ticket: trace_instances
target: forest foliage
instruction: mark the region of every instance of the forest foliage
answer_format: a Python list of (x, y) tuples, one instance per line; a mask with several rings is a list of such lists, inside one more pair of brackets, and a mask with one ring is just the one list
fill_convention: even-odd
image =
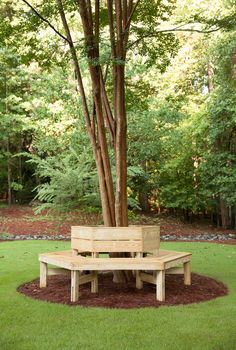
[[(170, 1), (153, 1), (151, 9), (147, 2), (141, 2), (135, 18), (126, 67), (126, 103), (128, 123), (128, 203), (130, 209), (159, 212), (165, 210), (188, 217), (199, 214), (209, 215), (214, 223), (225, 228), (235, 227), (236, 220), (236, 34), (234, 22), (235, 4), (230, 0), (212, 1), (198, 0)], [(34, 198), (40, 201), (38, 210), (47, 209), (69, 210), (87, 207), (100, 208), (97, 171), (86, 131), (81, 102), (76, 94), (77, 86), (67, 47), (23, 2), (3, 0), (0, 5), (0, 183), (0, 196), (10, 202), (28, 203)], [(87, 66), (81, 41), (81, 25), (74, 11), (73, 1), (65, 1), (68, 18), (74, 29), (83, 72), (86, 76)], [(54, 22), (53, 3), (33, 0), (32, 4)], [(102, 30), (106, 30), (107, 19), (104, 13)], [(108, 77), (108, 91), (112, 95), (112, 84)], [(106, 61), (108, 53), (104, 50), (102, 58)], [(114, 173), (115, 162), (113, 158), (112, 169)], [(143, 25), (139, 26), (141, 18)]]

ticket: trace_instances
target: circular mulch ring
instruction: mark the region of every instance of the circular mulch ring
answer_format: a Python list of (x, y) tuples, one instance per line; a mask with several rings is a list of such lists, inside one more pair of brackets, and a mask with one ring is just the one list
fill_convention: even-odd
[(213, 299), (217, 297), (227, 295), (228, 291), (226, 286), (222, 283), (211, 278), (192, 273), (192, 284), (188, 286), (183, 285), (183, 276), (179, 275), (166, 275), (166, 298), (165, 302), (160, 302), (155, 299), (155, 286), (150, 284), (144, 284), (143, 289), (139, 290), (135, 288), (135, 281), (131, 281), (125, 285), (112, 282), (112, 273), (103, 273), (99, 275), (99, 294), (92, 294), (90, 291), (90, 283), (80, 286), (80, 298), (78, 303), (70, 303), (70, 278), (66, 276), (52, 276), (48, 277), (48, 288), (39, 289), (39, 279), (30, 282), (19, 286), (17, 290), (21, 293), (33, 298), (54, 303), (66, 304), (72, 306), (98, 307), (113, 308), (122, 308), (126, 309), (133, 308), (153, 307), (168, 306), (193, 303), (205, 301)]

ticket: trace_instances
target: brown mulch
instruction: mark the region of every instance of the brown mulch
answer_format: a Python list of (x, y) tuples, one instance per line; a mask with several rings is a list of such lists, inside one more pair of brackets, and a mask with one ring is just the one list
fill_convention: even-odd
[(28, 206), (13, 205), (10, 207), (0, 208), (0, 234), (6, 233), (14, 236), (17, 235), (64, 235), (69, 237), (71, 232), (71, 226), (76, 225), (94, 225), (100, 222), (102, 218), (101, 214), (97, 213), (77, 212), (72, 212), (65, 215), (58, 213), (49, 213), (48, 217), (46, 210), (40, 214), (35, 214), (33, 208)]
[(218, 297), (227, 295), (228, 291), (226, 286), (222, 283), (211, 278), (192, 273), (192, 284), (188, 286), (183, 285), (183, 276), (179, 275), (166, 275), (166, 298), (165, 302), (160, 302), (155, 299), (155, 286), (150, 284), (144, 284), (144, 288), (138, 291), (135, 287), (135, 282), (131, 281), (125, 285), (112, 282), (112, 273), (103, 273), (99, 275), (99, 292), (95, 294), (90, 293), (90, 283), (80, 286), (80, 298), (78, 303), (70, 303), (70, 278), (66, 276), (50, 276), (48, 279), (48, 288), (39, 289), (39, 279), (30, 282), (22, 285), (17, 289), (19, 292), (35, 299), (47, 301), (53, 303), (59, 303), (74, 306), (78, 305), (88, 307), (122, 308), (123, 309), (135, 308), (169, 306), (175, 305), (197, 303), (217, 298)]
[[(0, 208), (0, 234), (22, 235), (67, 235), (69, 238), (72, 225), (95, 225), (102, 222), (102, 218), (100, 214), (96, 213), (77, 212), (73, 212), (66, 214), (63, 219), (63, 215), (54, 213), (47, 216), (45, 211), (40, 215), (35, 214), (32, 207), (16, 205), (12, 205), (11, 207)], [(156, 224), (159, 217), (160, 218), (161, 230), (161, 235), (169, 234), (178, 236), (184, 236), (204, 234), (218, 234), (218, 233), (227, 235), (231, 233), (236, 234), (236, 230), (229, 230), (219, 229), (211, 226), (209, 223), (199, 222), (191, 224), (189, 223), (184, 223), (178, 218), (163, 216), (160, 217), (156, 215), (152, 216), (141, 216), (139, 224)]]

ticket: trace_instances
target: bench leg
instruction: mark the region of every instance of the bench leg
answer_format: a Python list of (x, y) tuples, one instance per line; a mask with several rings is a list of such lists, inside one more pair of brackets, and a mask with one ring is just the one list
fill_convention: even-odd
[(136, 288), (138, 289), (142, 289), (143, 287), (143, 283), (141, 279), (140, 272), (138, 269), (136, 272)]
[(185, 263), (184, 264), (184, 284), (187, 285), (191, 285), (191, 268), (190, 261)]
[(41, 262), (40, 262), (40, 288), (45, 288), (47, 285), (47, 278), (48, 270), (47, 263)]
[[(136, 288), (138, 289), (142, 289), (143, 287), (143, 281), (142, 283), (140, 272), (142, 271), (137, 270), (136, 273)], [(137, 252), (136, 254), (136, 258), (141, 258), (143, 257), (143, 253), (141, 252)]]
[[(91, 293), (98, 293), (98, 271), (92, 271), (93, 275), (94, 273), (94, 278), (91, 283)], [(93, 257), (91, 258), (99, 258), (99, 253), (95, 252), (92, 252), (91, 256)]]
[(156, 299), (160, 301), (165, 301), (165, 271), (163, 270), (159, 270), (161, 271), (157, 271), (156, 278)]
[(94, 278), (91, 283), (91, 293), (98, 293), (98, 272), (96, 271), (94, 271)]
[(71, 302), (77, 302), (79, 298), (79, 271), (73, 270), (71, 272)]

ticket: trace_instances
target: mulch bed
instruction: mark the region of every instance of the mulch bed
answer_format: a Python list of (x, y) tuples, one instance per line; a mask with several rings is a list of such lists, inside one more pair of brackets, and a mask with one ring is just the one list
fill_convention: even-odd
[(192, 284), (188, 286), (183, 285), (183, 276), (179, 275), (166, 275), (166, 298), (165, 302), (156, 301), (155, 296), (155, 286), (150, 284), (144, 284), (143, 289), (139, 290), (135, 288), (135, 281), (131, 281), (125, 285), (112, 282), (112, 273), (101, 273), (99, 276), (99, 291), (97, 295), (90, 292), (90, 283), (80, 286), (80, 298), (78, 303), (70, 303), (70, 278), (66, 276), (52, 276), (48, 277), (48, 288), (39, 289), (39, 279), (30, 282), (22, 285), (17, 289), (19, 292), (33, 298), (53, 303), (59, 303), (74, 306), (78, 305), (86, 307), (123, 308), (124, 309), (150, 307), (170, 306), (175, 305), (197, 303), (217, 298), (218, 297), (227, 295), (228, 291), (226, 286), (222, 283), (211, 278), (192, 273)]
[[(101, 214), (85, 212), (72, 212), (67, 214), (62, 221), (62, 214), (51, 213), (48, 218), (45, 212), (40, 215), (35, 214), (32, 207), (27, 206), (13, 205), (12, 207), (0, 208), (0, 234), (10, 234), (14, 236), (19, 235), (61, 235), (70, 236), (71, 226), (76, 225), (97, 225), (98, 223), (102, 223), (102, 219)], [(218, 234), (218, 233), (226, 235), (232, 234), (236, 234), (236, 230), (227, 230), (215, 228), (208, 224), (201, 223), (197, 224), (184, 223), (179, 219), (171, 217), (162, 216), (160, 217), (161, 231), (161, 235), (165, 235), (170, 234), (178, 237), (182, 236), (196, 236), (202, 234)], [(159, 216), (143, 216), (140, 222), (135, 223), (138, 224), (157, 224), (157, 221), (153, 221), (153, 219), (157, 219)]]

